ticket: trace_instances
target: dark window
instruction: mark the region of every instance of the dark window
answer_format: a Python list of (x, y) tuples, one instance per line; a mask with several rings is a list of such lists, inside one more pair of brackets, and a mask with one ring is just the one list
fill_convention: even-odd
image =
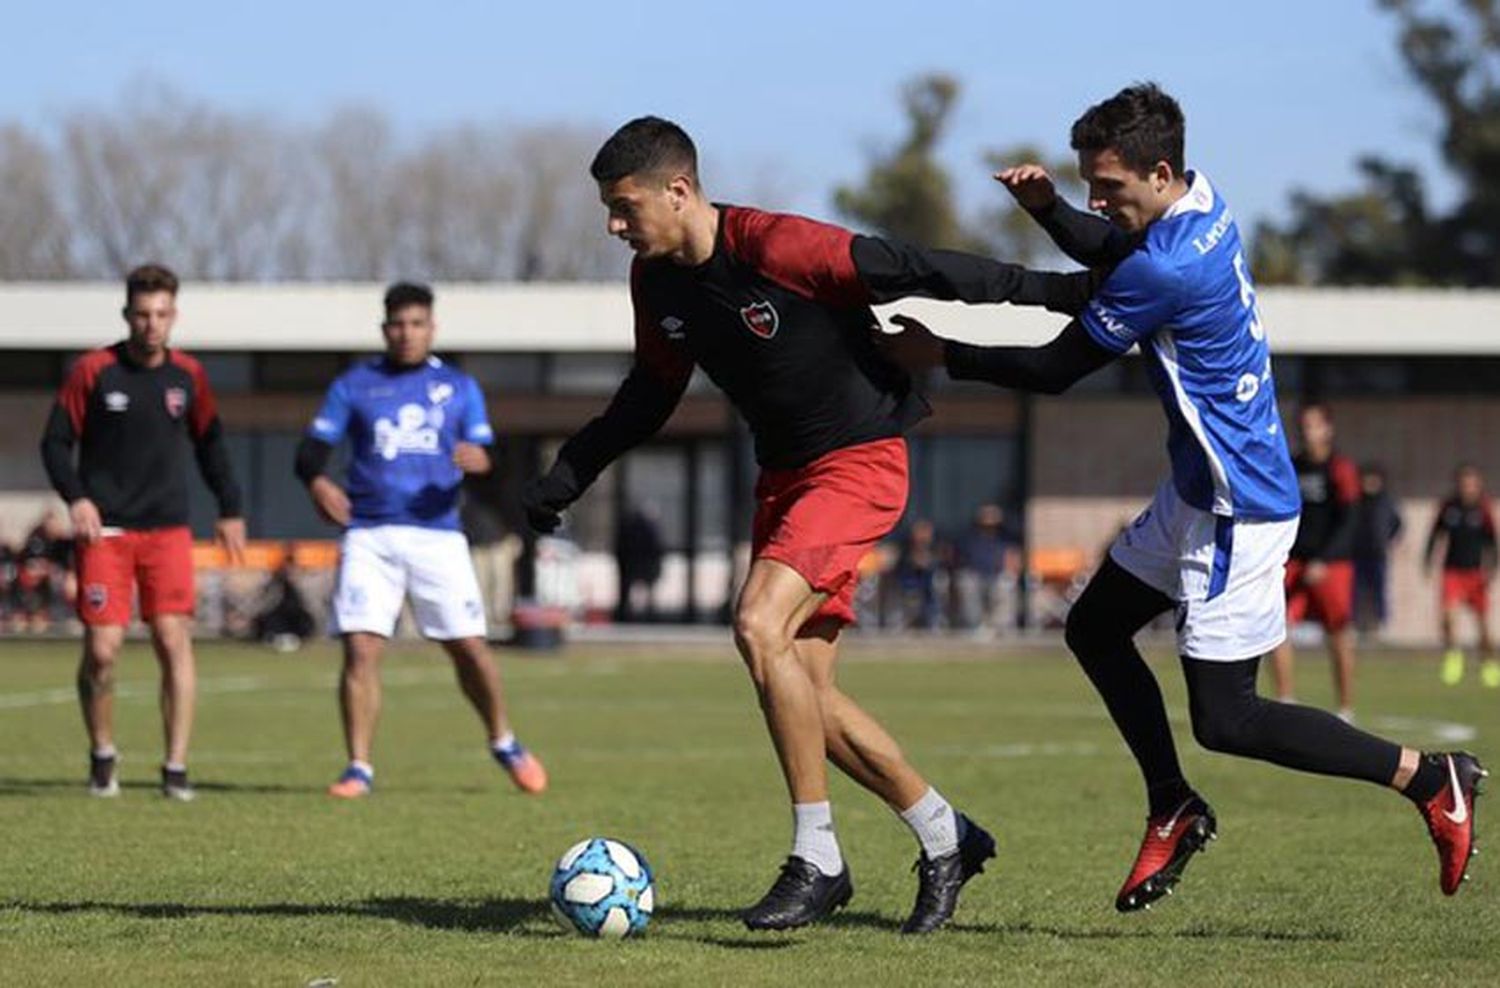
[(1013, 436), (923, 436), (911, 438), (911, 493), (903, 527), (920, 518), (932, 521), (940, 533), (950, 534), (966, 530), (978, 505), (989, 502), (998, 503), (1014, 518), (1019, 515), (1019, 439)]
[(518, 353), (470, 353), (460, 356), (458, 364), (479, 383), (482, 389), (497, 396), (509, 394), (533, 394), (542, 391), (544, 362), (542, 355)]
[(351, 359), (342, 354), (325, 352), (306, 352), (302, 353), (266, 353), (256, 355), (256, 388), (266, 391), (323, 393)]
[(65, 356), (55, 351), (37, 350), (0, 350), (0, 387), (24, 389), (53, 390), (60, 385), (66, 369), (71, 363), (74, 355)]
[(560, 353), (552, 357), (547, 372), (547, 391), (562, 394), (613, 394), (628, 372), (631, 359), (629, 355), (616, 353)]
[(251, 392), (254, 384), (254, 364), (253, 355), (245, 353), (194, 352), (193, 356), (201, 363), (213, 389), (222, 394)]

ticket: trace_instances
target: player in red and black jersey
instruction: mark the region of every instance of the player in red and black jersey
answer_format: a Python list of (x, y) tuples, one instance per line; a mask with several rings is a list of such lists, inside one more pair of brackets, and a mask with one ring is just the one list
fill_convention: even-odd
[[(1289, 627), (1309, 617), (1319, 621), (1325, 632), (1332, 661), (1339, 717), (1351, 721), (1353, 716), (1354, 636), (1352, 625), (1354, 572), (1352, 559), (1361, 490), (1357, 464), (1334, 449), (1334, 426), (1327, 406), (1311, 402), (1303, 407), (1298, 418), (1302, 449), (1293, 457), (1302, 499), (1301, 519), (1286, 568), (1287, 620)], [(1289, 637), (1274, 652), (1274, 669), (1278, 699), (1289, 702), (1293, 697), (1293, 648)]]
[(127, 340), (83, 355), (75, 363), (59, 393), (41, 443), (42, 459), (56, 491), (68, 504), (77, 545), (78, 613), (86, 629), (77, 685), (91, 748), (90, 792), (104, 797), (118, 794), (113, 727), (114, 667), (131, 613), (132, 594), (138, 593), (142, 619), (148, 624), (163, 677), (161, 700), (167, 750), (162, 772), (163, 794), (181, 800), (193, 798), (185, 767), (197, 688), (190, 627), (195, 605), (188, 512), (187, 461), (190, 450), (219, 505), (218, 537), (237, 563), (246, 540), (239, 493), (229, 464), (215, 398), (200, 363), (168, 345), (176, 314), (177, 277), (165, 268), (150, 264), (133, 270), (126, 280)]
[(834, 668), (840, 630), (853, 619), (851, 604), (860, 560), (900, 519), (908, 496), (906, 431), (929, 412), (907, 375), (884, 359), (869, 336), (876, 321), (869, 304), (914, 294), (983, 303), (1025, 299), (1038, 304), (1087, 289), (1088, 276), (1048, 276), (960, 253), (925, 250), (789, 215), (711, 203), (700, 188), (693, 142), (671, 122), (648, 116), (628, 123), (604, 144), (590, 168), (608, 212), (608, 230), (635, 250), (631, 281), (636, 340), (634, 365), (606, 410), (566, 442), (550, 472), (527, 488), (525, 500), (533, 527), (551, 532), (564, 511), (612, 460), (656, 432), (672, 413), (697, 365), (724, 391), (751, 427), (760, 468), (753, 532), (753, 563), (735, 611), (734, 639), (755, 684), (793, 804), (793, 850), (771, 890), (743, 915), (750, 928), (791, 928), (819, 919), (846, 903), (853, 890), (834, 832), (828, 800), (826, 758), (886, 802), (910, 825), (921, 844), (918, 900), (903, 930), (926, 933), (951, 916), (960, 888), (993, 853), (993, 838), (950, 806), (910, 765), (886, 731), (836, 686)]
[(1424, 554), (1424, 565), (1429, 572), (1441, 552), (1441, 628), (1445, 654), (1440, 675), (1444, 684), (1457, 685), (1463, 677), (1466, 656), (1456, 644), (1454, 624), (1458, 611), (1468, 607), (1477, 622), (1481, 683), (1490, 688), (1500, 687), (1500, 663), (1493, 658), (1488, 618), (1489, 597), (1488, 588), (1497, 565), (1497, 541), (1493, 516), (1480, 471), (1472, 464), (1460, 464), (1455, 474), (1455, 491), (1439, 506)]

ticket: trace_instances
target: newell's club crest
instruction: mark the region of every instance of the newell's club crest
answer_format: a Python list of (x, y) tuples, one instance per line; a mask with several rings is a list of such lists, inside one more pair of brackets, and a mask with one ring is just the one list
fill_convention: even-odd
[(92, 583), (85, 586), (85, 600), (91, 612), (101, 612), (108, 602), (108, 593), (107, 588), (104, 584)]
[(184, 389), (176, 387), (171, 387), (164, 390), (164, 399), (167, 412), (173, 418), (180, 418), (187, 406), (187, 396)]
[(779, 315), (769, 301), (760, 301), (744, 307), (739, 310), (744, 322), (751, 332), (760, 337), (766, 339), (773, 338), (779, 327)]

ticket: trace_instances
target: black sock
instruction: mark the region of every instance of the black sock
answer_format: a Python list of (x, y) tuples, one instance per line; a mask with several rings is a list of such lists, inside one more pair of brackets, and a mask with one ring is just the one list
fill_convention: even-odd
[(1194, 798), (1198, 795), (1184, 779), (1178, 779), (1161, 782), (1148, 786), (1149, 816), (1155, 818), (1165, 816), (1174, 812), (1190, 799)]
[(1443, 787), (1446, 781), (1446, 759), (1443, 755), (1423, 753), (1419, 758), (1417, 770), (1401, 793), (1419, 805), (1424, 804), (1433, 798)]

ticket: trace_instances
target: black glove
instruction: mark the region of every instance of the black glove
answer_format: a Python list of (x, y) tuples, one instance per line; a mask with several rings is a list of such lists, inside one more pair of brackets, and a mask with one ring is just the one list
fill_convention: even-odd
[(570, 485), (553, 472), (528, 482), (522, 492), (521, 499), (530, 527), (539, 534), (549, 534), (557, 530), (562, 521), (561, 515), (575, 498)]

